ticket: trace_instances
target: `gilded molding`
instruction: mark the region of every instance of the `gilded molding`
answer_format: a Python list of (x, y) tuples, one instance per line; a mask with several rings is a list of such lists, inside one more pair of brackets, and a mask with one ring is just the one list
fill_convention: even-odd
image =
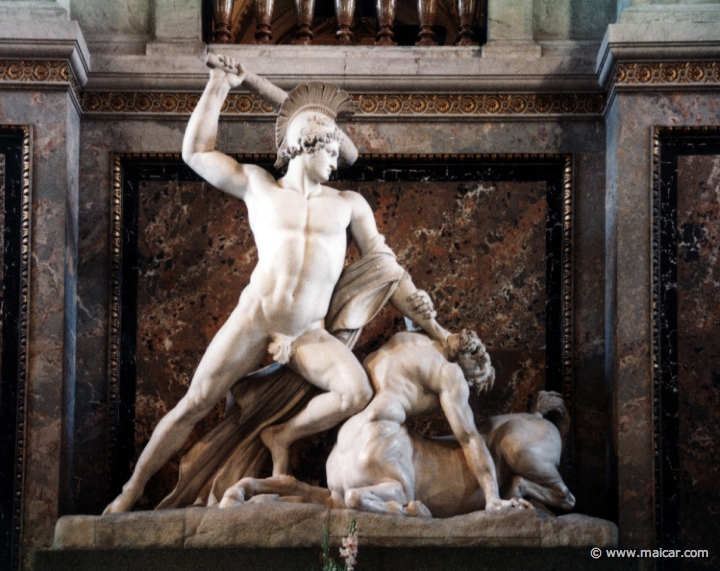
[(107, 408), (106, 481), (110, 481), (115, 462), (118, 443), (119, 413), (120, 343), (121, 305), (120, 301), (122, 277), (122, 164), (123, 155), (114, 154), (112, 164), (112, 171), (110, 249), (110, 259), (111, 271), (109, 305), (108, 369)]
[[(406, 117), (429, 116), (465, 117), (484, 116), (570, 116), (602, 115), (606, 107), (607, 94), (600, 93), (532, 94), (528, 93), (484, 94), (352, 94), (357, 117)], [(200, 93), (184, 92), (137, 92), (81, 91), (68, 62), (60, 60), (8, 60), (0, 60), (0, 83), (49, 85), (68, 84), (75, 95), (83, 113), (98, 113), (185, 115), (191, 113), (200, 98)], [(687, 61), (683, 62), (622, 62), (617, 64), (608, 93), (617, 88), (653, 86), (675, 86), (682, 87), (720, 84), (720, 61)], [(230, 93), (223, 106), (221, 114), (275, 117), (275, 111), (253, 94)]]
[(65, 84), (70, 87), (77, 101), (81, 101), (81, 91), (78, 83), (67, 60), (20, 60), (6, 59), (0, 61), (0, 83), (7, 83), (15, 85), (23, 85), (30, 84), (55, 86)]
[(25, 445), (27, 433), (27, 393), (26, 388), (28, 357), (28, 321), (30, 300), (29, 295), (30, 285), (31, 233), (31, 130), (29, 126), (0, 125), (0, 133), (9, 134), (22, 134), (22, 167), (20, 232), (20, 269), (18, 331), (18, 358), (17, 381), (16, 423), (15, 434), (14, 473), (15, 486), (13, 500), (11, 554), (11, 569), (19, 569), (22, 549), (23, 510), (22, 503), (24, 498), (25, 476)]
[(455, 116), (472, 115), (561, 115), (584, 114), (601, 114), (604, 108), (604, 96), (597, 94), (485, 94), (439, 95), (410, 94), (396, 95), (363, 95), (352, 95), (357, 115), (451, 115)]
[[(573, 359), (574, 349), (573, 252), (573, 155), (564, 155), (564, 161), (562, 199), (562, 287), (562, 393), (568, 411), (573, 411), (574, 379)], [(568, 435), (563, 454), (564, 460), (564, 476), (566, 480), (572, 481), (573, 467), (573, 432)]]
[(655, 533), (656, 541), (662, 534), (662, 515), (659, 500), (662, 494), (661, 484), (662, 480), (661, 446), (662, 442), (661, 429), (661, 402), (658, 396), (661, 392), (661, 382), (662, 378), (660, 365), (661, 327), (661, 306), (660, 302), (661, 292), (661, 268), (660, 261), (661, 239), (661, 180), (660, 175), (661, 153), (661, 128), (655, 127), (653, 131), (652, 150), (652, 248), (651, 256), (652, 266), (652, 385), (653, 397), (653, 452), (654, 462), (655, 526)]
[[(599, 94), (479, 94), (434, 95), (426, 94), (353, 94), (352, 97), (357, 117), (368, 116), (451, 116), (456, 117), (486, 115), (601, 115), (605, 106), (605, 98)], [(198, 93), (134, 92), (84, 92), (80, 101), (84, 113), (143, 113), (176, 115), (192, 113), (199, 99)], [(275, 110), (252, 94), (230, 93), (220, 112), (225, 115), (253, 115), (275, 117)]]
[(574, 347), (573, 322), (573, 228), (573, 155), (564, 155), (563, 187), (562, 192), (562, 213), (563, 235), (562, 258), (562, 315), (563, 323), (562, 327), (563, 347), (563, 395), (570, 410), (572, 404), (571, 399), (573, 392), (573, 368), (572, 364)]
[(689, 62), (655, 62), (619, 63), (616, 67), (613, 83), (610, 87), (639, 86), (650, 86), (654, 87), (675, 85), (679, 86), (716, 84), (720, 84), (720, 62), (714, 61), (691, 61)]

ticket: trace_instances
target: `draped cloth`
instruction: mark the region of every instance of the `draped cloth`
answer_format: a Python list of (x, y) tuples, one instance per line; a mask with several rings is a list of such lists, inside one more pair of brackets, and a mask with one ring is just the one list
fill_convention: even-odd
[[(242, 378), (230, 391), (239, 406), (229, 409), (222, 421), (195, 444), (181, 459), (177, 486), (155, 509), (169, 509), (197, 505), (212, 506), (219, 502), (226, 490), (244, 477), (261, 477), (271, 462), (269, 452), (260, 439), (260, 434), (266, 427), (283, 423), (299, 413), (320, 390), (289, 368), (276, 363)], [(384, 244), (382, 237), (378, 236), (361, 260), (345, 268), (335, 288), (326, 319), (327, 329), (352, 350), (362, 329), (378, 313), (391, 297), (405, 272), (396, 262), (394, 254)]]

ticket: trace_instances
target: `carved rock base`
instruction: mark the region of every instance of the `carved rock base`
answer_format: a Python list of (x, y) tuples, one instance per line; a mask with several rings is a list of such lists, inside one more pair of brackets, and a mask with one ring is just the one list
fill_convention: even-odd
[(459, 547), (615, 547), (617, 543), (617, 527), (611, 522), (578, 514), (555, 517), (539, 510), (503, 510), (499, 512), (478, 512), (446, 519), (407, 518), (344, 510), (330, 510), (317, 505), (280, 502), (260, 502), (233, 508), (193, 508), (124, 513), (102, 516), (64, 516), (56, 523), (54, 550), (103, 550), (149, 548), (220, 548), (317, 547), (321, 544), (323, 524), (327, 527), (332, 541), (336, 543), (345, 536), (352, 516), (356, 518), (361, 546), (402, 547), (438, 546)]

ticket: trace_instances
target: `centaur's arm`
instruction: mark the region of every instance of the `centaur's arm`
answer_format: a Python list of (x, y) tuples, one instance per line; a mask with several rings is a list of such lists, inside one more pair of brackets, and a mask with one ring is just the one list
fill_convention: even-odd
[(500, 499), (494, 462), (482, 436), (478, 433), (474, 420), (473, 413), (468, 401), (469, 395), (469, 386), (459, 365), (450, 362), (446, 362), (431, 382), (433, 386), (428, 387), (439, 395), (440, 403), (452, 430), (462, 448), (469, 467), (483, 492), (486, 501), (485, 510), (495, 510), (504, 507), (504, 502)]

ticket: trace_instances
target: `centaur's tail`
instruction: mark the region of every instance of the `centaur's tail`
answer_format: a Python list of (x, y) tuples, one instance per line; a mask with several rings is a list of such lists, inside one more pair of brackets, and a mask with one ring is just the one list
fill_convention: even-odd
[(533, 398), (530, 404), (530, 412), (539, 414), (554, 424), (557, 428), (564, 442), (569, 429), (570, 421), (569, 414), (561, 394), (553, 391), (539, 391)]

